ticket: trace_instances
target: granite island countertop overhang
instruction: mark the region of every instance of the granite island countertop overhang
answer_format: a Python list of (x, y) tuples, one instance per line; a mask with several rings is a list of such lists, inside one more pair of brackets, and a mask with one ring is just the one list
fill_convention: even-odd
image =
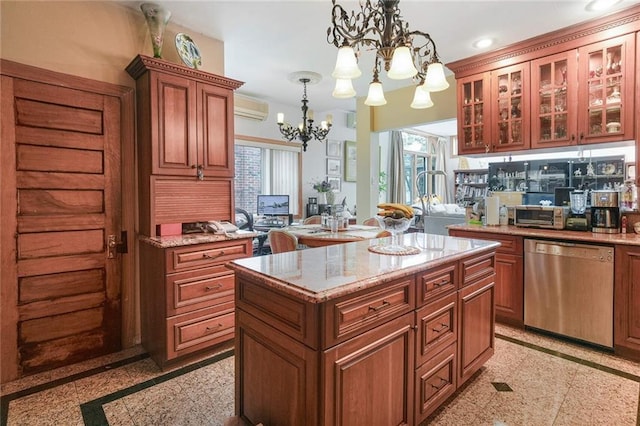
[(513, 235), (528, 238), (533, 238), (555, 240), (563, 240), (590, 243), (615, 245), (616, 244), (640, 246), (640, 234), (633, 233), (620, 233), (610, 234), (585, 231), (560, 230), (526, 227), (521, 227), (510, 225), (486, 225), (464, 224), (455, 224), (447, 226), (447, 230), (453, 230)]
[(403, 245), (419, 248), (420, 252), (412, 255), (398, 255), (378, 254), (370, 251), (369, 247), (385, 242), (389, 243), (391, 239), (374, 239), (307, 249), (271, 255), (240, 259), (230, 262), (226, 265), (240, 276), (245, 275), (252, 279), (298, 298), (314, 303), (318, 303), (362, 290), (379, 284), (384, 281), (390, 281), (414, 274), (427, 268), (434, 268), (449, 262), (495, 250), (501, 244), (497, 242), (419, 233), (401, 235)]
[(171, 236), (155, 236), (155, 237), (140, 235), (139, 237), (140, 241), (147, 243), (158, 248), (168, 248), (179, 247), (198, 244), (202, 244), (225, 241), (229, 241), (241, 239), (254, 238), (258, 236), (258, 232), (238, 230), (234, 232), (225, 234), (207, 233), (200, 233), (186, 234)]

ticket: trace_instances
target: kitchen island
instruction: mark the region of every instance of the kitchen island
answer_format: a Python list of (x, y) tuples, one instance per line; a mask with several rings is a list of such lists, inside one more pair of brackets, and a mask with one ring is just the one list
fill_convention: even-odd
[(376, 239), (231, 261), (228, 265), (236, 273), (236, 414), (249, 424), (282, 425), (411, 425), (420, 423), (466, 381), (492, 356), (494, 349), (494, 305), (495, 251), (499, 243), (437, 235), (415, 233), (403, 235), (403, 245), (414, 248), (416, 254), (388, 255), (375, 253), (377, 246), (390, 243), (390, 239)]

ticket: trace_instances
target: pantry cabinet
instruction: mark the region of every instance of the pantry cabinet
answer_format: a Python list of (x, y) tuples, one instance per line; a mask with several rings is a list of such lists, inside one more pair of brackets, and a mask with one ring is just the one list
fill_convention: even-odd
[(139, 230), (142, 235), (154, 236), (159, 234), (158, 227), (164, 224), (176, 224), (210, 220), (233, 221), (234, 132), (233, 93), (242, 83), (235, 80), (171, 63), (161, 59), (139, 55), (126, 67), (127, 71), (136, 81), (138, 153)]

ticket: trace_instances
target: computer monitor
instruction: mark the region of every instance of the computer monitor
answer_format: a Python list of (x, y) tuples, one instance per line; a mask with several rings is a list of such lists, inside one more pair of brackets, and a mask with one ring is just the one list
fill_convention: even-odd
[(258, 195), (257, 202), (257, 214), (265, 216), (272, 216), (289, 215), (289, 195)]

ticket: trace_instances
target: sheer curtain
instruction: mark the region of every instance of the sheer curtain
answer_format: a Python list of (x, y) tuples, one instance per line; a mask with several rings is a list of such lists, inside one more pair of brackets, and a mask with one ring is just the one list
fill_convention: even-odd
[(270, 156), (270, 161), (263, 162), (269, 170), (266, 175), (270, 177), (271, 187), (268, 191), (273, 194), (289, 194), (290, 213), (294, 214), (298, 214), (297, 210), (298, 202), (298, 181), (299, 177), (298, 164), (298, 159), (299, 153), (290, 151), (280, 150), (265, 150), (265, 154)]
[(405, 175), (404, 166), (404, 158), (403, 139), (400, 131), (391, 131), (391, 135), (389, 147), (389, 175), (387, 192), (388, 196), (388, 202), (399, 203), (405, 203), (405, 190), (404, 179)]
[(443, 204), (453, 203), (452, 194), (449, 193), (448, 188), (448, 174), (446, 165), (447, 147), (447, 138), (437, 137), (439, 138), (429, 138), (429, 150), (432, 155), (433, 160), (432, 163), (433, 170), (441, 171), (445, 173), (445, 175), (434, 175), (433, 179), (434, 185), (433, 192), (441, 197)]

